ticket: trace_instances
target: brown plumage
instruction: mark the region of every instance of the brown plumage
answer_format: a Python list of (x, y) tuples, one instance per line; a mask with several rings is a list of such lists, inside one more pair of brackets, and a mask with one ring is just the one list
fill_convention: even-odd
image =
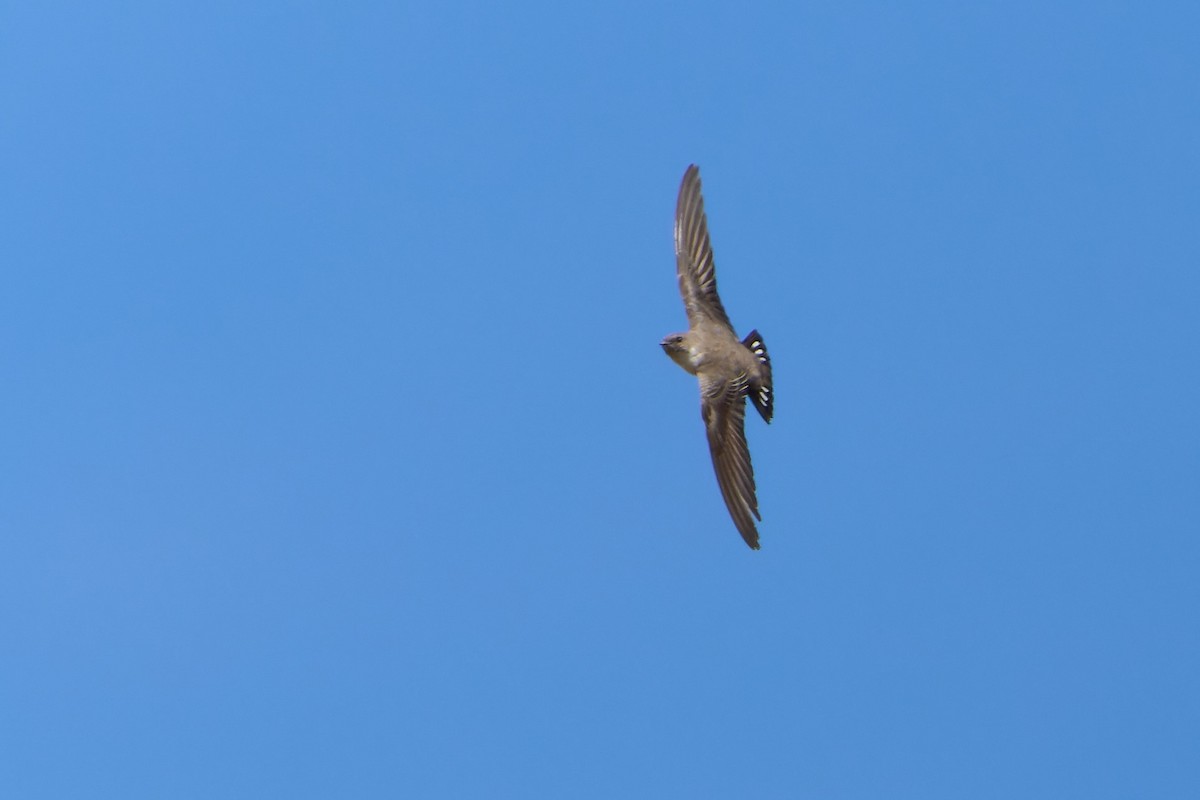
[(712, 250), (708, 232), (698, 167), (690, 165), (680, 186), (675, 219), (675, 246), (679, 287), (689, 322), (689, 331), (668, 336), (660, 343), (670, 358), (699, 379), (701, 395), (701, 415), (705, 425), (712, 459), (720, 490), (736, 527), (750, 548), (759, 549), (759, 538), (754, 519), (760, 520), (752, 465), (744, 431), (745, 403), (748, 395), (766, 423), (773, 417), (773, 392), (770, 360), (761, 337), (754, 330), (743, 340), (738, 339), (718, 296)]

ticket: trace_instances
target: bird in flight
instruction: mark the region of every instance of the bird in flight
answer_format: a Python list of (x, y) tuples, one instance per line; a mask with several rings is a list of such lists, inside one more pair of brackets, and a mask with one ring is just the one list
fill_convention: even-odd
[(755, 329), (739, 341), (718, 296), (712, 250), (707, 227), (698, 166), (690, 165), (685, 172), (678, 195), (674, 231), (678, 283), (689, 323), (688, 331), (667, 336), (660, 343), (666, 354), (686, 371), (698, 377), (701, 397), (701, 415), (705, 425), (711, 456), (720, 490), (734, 523), (749, 547), (759, 549), (759, 538), (754, 519), (760, 520), (752, 465), (744, 431), (745, 405), (747, 396), (768, 424), (774, 414), (771, 363), (762, 338)]

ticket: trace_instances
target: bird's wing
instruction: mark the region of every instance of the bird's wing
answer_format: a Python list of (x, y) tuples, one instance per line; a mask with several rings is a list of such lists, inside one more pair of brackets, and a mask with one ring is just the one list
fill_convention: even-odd
[(753, 549), (759, 549), (759, 538), (754, 519), (760, 519), (756, 496), (756, 488), (750, 456), (744, 432), (746, 376), (742, 375), (737, 380), (727, 381), (701, 377), (702, 415), (705, 423), (714, 468), (722, 494), (733, 521), (746, 542)]
[(691, 328), (695, 328), (699, 320), (707, 320), (721, 324), (734, 331), (718, 296), (712, 250), (708, 232), (698, 167), (692, 165), (687, 168), (680, 187), (677, 203), (674, 234), (679, 286)]

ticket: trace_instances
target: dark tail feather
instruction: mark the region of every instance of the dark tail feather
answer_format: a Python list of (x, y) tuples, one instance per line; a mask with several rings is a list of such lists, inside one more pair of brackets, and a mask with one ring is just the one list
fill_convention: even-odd
[(774, 399), (771, 366), (770, 358), (765, 345), (757, 330), (752, 330), (745, 338), (742, 343), (754, 354), (762, 367), (759, 379), (752, 381), (748, 388), (748, 395), (765, 422), (770, 423), (773, 415), (773, 403)]

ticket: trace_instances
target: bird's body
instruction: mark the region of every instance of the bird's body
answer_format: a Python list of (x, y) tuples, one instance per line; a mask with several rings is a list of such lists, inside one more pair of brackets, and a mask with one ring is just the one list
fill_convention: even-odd
[(748, 396), (768, 424), (773, 414), (773, 391), (770, 359), (761, 338), (755, 330), (739, 341), (719, 299), (698, 170), (694, 164), (686, 170), (678, 196), (675, 225), (675, 245), (679, 286), (689, 321), (689, 331), (665, 337), (660, 346), (682, 368), (699, 378), (702, 418), (705, 424), (713, 463), (722, 495), (738, 530), (751, 548), (759, 549), (755, 518), (760, 519), (752, 466), (744, 432), (745, 401)]
[(685, 370), (693, 375), (702, 376), (713, 369), (722, 373), (732, 367), (756, 376), (761, 373), (761, 366), (754, 356), (732, 333), (721, 330), (714, 331), (703, 328), (683, 333), (679, 349), (668, 350), (668, 355)]

